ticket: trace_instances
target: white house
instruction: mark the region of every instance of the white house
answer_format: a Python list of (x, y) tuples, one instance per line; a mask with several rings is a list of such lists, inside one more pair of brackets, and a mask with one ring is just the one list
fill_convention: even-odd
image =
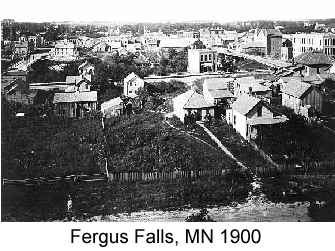
[(173, 107), (174, 113), (183, 123), (186, 115), (189, 115), (194, 114), (198, 120), (201, 120), (205, 118), (206, 114), (211, 114), (209, 115), (214, 116), (214, 106), (206, 101), (203, 95), (202, 95), (198, 93), (194, 90), (190, 90), (186, 92), (182, 94), (181, 94), (173, 99)]
[(189, 73), (195, 73), (212, 72), (216, 72), (217, 70), (217, 53), (215, 50), (209, 49), (189, 49), (188, 52), (188, 69), (187, 69)]
[(64, 41), (58, 41), (55, 46), (51, 53), (54, 58), (54, 59), (65, 60), (72, 60), (76, 58), (77, 56), (77, 51), (75, 46), (73, 43), (66, 40), (62, 40)]
[(232, 105), (232, 107), (226, 111), (226, 117), (227, 123), (232, 125), (235, 130), (246, 140), (255, 139), (260, 126), (273, 125), (285, 122), (288, 119), (284, 116), (276, 116), (270, 107), (264, 102), (260, 99), (246, 94), (241, 94), (237, 99)]
[(118, 97), (102, 103), (101, 106), (101, 112), (103, 116), (104, 117), (108, 118), (111, 117), (120, 116), (124, 111), (124, 104), (123, 100), (119, 97)]
[(133, 96), (137, 95), (137, 92), (140, 88), (144, 88), (144, 80), (142, 79), (137, 75), (134, 72), (130, 74), (124, 79), (124, 95), (127, 96)]

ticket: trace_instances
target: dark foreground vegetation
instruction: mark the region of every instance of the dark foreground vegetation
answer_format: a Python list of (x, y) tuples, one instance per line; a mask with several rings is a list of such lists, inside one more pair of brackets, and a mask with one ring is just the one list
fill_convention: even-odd
[[(100, 121), (93, 115), (81, 120), (75, 120), (50, 116), (37, 116), (34, 108), (27, 106), (19, 107), (8, 103), (2, 100), (2, 113), (1, 118), (2, 142), (1, 155), (2, 177), (9, 178), (17, 178), (47, 176), (59, 176), (71, 174), (90, 173), (96, 173), (101, 171), (103, 155), (102, 133)], [(21, 111), (28, 112), (25, 117), (15, 117), (17, 110)]]
[[(298, 163), (314, 161), (335, 160), (335, 134), (316, 124), (307, 124), (303, 119), (293, 115), (284, 125), (271, 128), (262, 127), (262, 131), (256, 142), (263, 150), (271, 155), (280, 162)], [(286, 160), (282, 157), (286, 155)]]
[(225, 176), (213, 177), (205, 177), (194, 179), (181, 179), (165, 182), (108, 183), (105, 181), (90, 183), (63, 183), (30, 187), (24, 186), (17, 186), (9, 185), (2, 188), (2, 210), (1, 221), (43, 221), (62, 220), (66, 219), (68, 215), (66, 208), (68, 195), (71, 195), (73, 203), (72, 213), (70, 215), (71, 220), (84, 221), (88, 221), (95, 216), (116, 216), (120, 213), (125, 213), (138, 212), (142, 210), (150, 211), (159, 210), (167, 211), (172, 210), (182, 210), (186, 208), (195, 208), (212, 207), (218, 205), (229, 205), (234, 202), (242, 202), (248, 196), (248, 192), (250, 188), (249, 178), (243, 173), (233, 171)]
[(221, 151), (210, 148), (209, 146), (194, 139), (171, 128), (163, 122), (162, 115), (154, 113), (144, 113), (128, 117), (114, 118), (106, 121), (106, 126), (107, 148), (109, 152), (109, 166), (110, 170), (121, 171), (160, 171), (183, 170), (227, 169), (234, 168), (235, 164), (231, 159), (224, 155)]

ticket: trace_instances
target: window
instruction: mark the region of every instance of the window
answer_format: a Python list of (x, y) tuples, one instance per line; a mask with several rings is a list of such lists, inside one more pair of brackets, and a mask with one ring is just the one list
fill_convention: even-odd
[(205, 61), (207, 61), (207, 55), (205, 55)]
[(234, 118), (233, 124), (234, 123), (235, 126), (236, 124), (236, 115), (235, 114), (233, 118)]
[(209, 59), (210, 61), (212, 57), (211, 56), (213, 55), (209, 54)]
[(201, 55), (201, 57), (200, 61), (203, 61), (203, 55)]
[(262, 116), (262, 106), (260, 107), (258, 107), (257, 112), (257, 116), (260, 117)]

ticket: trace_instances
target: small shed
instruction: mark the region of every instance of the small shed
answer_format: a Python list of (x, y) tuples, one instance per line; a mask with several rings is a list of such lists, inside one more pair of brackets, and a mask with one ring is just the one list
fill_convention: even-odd
[(123, 100), (119, 97), (112, 99), (101, 104), (101, 112), (103, 116), (107, 118), (119, 116), (123, 114), (124, 112), (124, 104)]

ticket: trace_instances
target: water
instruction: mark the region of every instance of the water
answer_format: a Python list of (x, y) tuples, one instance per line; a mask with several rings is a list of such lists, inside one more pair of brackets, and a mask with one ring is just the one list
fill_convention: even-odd
[[(309, 194), (300, 194), (292, 193), (289, 182), (285, 179), (274, 178), (262, 179), (256, 177), (250, 178), (234, 175), (230, 177), (206, 177), (193, 180), (177, 180), (169, 182), (154, 182), (148, 183), (142, 182), (127, 184), (112, 184), (104, 181), (89, 183), (62, 183), (55, 185), (45, 185), (32, 187), (13, 185), (6, 185), (2, 187), (2, 221), (139, 221), (183, 221), (192, 214), (199, 212), (201, 208), (207, 208), (209, 216), (216, 221), (311, 221), (316, 219), (310, 216), (311, 207)], [(67, 212), (69, 195), (72, 201), (71, 212)]]

